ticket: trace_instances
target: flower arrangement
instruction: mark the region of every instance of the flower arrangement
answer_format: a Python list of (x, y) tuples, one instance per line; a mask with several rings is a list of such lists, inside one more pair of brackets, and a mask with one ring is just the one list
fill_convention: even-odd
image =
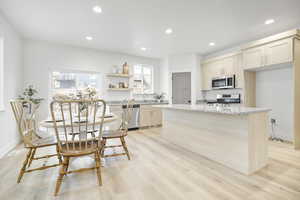
[(34, 87), (33, 85), (30, 85), (26, 88), (25, 88), (23, 93), (21, 94), (23, 95), (19, 95), (18, 99), (21, 100), (28, 100), (34, 103), (35, 104), (39, 104), (45, 99), (41, 98), (35, 96), (39, 93), (38, 92)]
[[(68, 93), (62, 93), (60, 92), (53, 95), (53, 100), (63, 101), (68, 100), (89, 100), (97, 98), (97, 90), (94, 88), (92, 87), (88, 87), (83, 89)], [(80, 103), (79, 105), (79, 109), (82, 116), (84, 114), (88, 107), (89, 106), (85, 103)]]

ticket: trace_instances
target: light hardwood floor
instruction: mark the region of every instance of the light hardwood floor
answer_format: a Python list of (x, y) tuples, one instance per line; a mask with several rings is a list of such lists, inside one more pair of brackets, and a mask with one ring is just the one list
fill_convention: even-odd
[[(103, 179), (103, 187), (98, 186), (95, 172), (87, 172), (68, 175), (64, 180), (58, 197), (53, 196), (56, 179), (58, 175), (58, 168), (50, 169), (29, 174), (25, 174), (20, 184), (16, 183), (17, 175), (25, 154), (24, 150), (21, 145), (0, 161), (0, 200), (18, 199), (31, 200), (55, 199), (72, 200), (82, 199), (87, 200), (91, 199), (112, 200), (189, 200), (237, 200), (241, 199), (246, 200), (283, 200), (287, 199), (300, 200), (300, 152), (293, 149), (292, 145), (270, 142), (268, 167), (251, 176), (246, 176), (205, 158), (185, 150), (166, 141), (160, 137), (160, 128), (152, 128), (129, 133), (127, 140), (128, 146), (131, 153), (132, 160), (128, 161), (126, 157), (114, 158), (108, 158), (102, 171)], [(93, 165), (93, 160), (88, 157), (74, 160), (69, 168), (82, 167), (88, 167)], [(57, 160), (50, 160), (47, 162), (54, 162)]]

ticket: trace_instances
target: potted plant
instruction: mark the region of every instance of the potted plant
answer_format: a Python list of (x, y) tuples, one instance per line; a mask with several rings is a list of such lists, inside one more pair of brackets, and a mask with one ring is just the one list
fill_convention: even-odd
[(155, 92), (154, 96), (154, 100), (155, 98), (158, 102), (162, 102), (165, 96), (165, 93), (156, 94)]

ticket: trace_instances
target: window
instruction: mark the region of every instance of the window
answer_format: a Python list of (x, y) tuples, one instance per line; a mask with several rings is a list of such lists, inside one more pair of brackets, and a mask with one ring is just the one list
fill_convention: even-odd
[(100, 89), (101, 83), (101, 75), (98, 73), (71, 71), (53, 71), (51, 74), (51, 85), (53, 92), (52, 90), (53, 93), (60, 92), (75, 92), (76, 90), (83, 89), (87, 87), (93, 87), (97, 89)]
[(0, 38), (0, 111), (3, 111), (4, 109), (4, 45), (3, 47), (4, 43), (4, 39), (2, 38)]
[(133, 71), (133, 85), (134, 93), (137, 94), (149, 94), (153, 93), (153, 67), (148, 65), (135, 65)]

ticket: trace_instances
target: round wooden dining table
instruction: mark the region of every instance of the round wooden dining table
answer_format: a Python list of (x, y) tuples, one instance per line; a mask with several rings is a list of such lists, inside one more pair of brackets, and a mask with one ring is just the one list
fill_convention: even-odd
[[(39, 123), (40, 126), (44, 128), (51, 129), (56, 127), (54, 127), (54, 123), (51, 119), (49, 120), (44, 120)], [(119, 118), (116, 115), (112, 114), (105, 116), (103, 121), (104, 125), (105, 123), (109, 123), (117, 120)], [(57, 120), (59, 121), (56, 121), (57, 128), (62, 128), (64, 127), (63, 122), (62, 120)], [(95, 125), (100, 125), (102, 121), (102, 118), (98, 117), (100, 118), (96, 118), (95, 123)], [(89, 122), (88, 121), (88, 126), (91, 125), (93, 125), (93, 121)], [(71, 124), (68, 125), (67, 121), (66, 123), (66, 127), (71, 126)]]

